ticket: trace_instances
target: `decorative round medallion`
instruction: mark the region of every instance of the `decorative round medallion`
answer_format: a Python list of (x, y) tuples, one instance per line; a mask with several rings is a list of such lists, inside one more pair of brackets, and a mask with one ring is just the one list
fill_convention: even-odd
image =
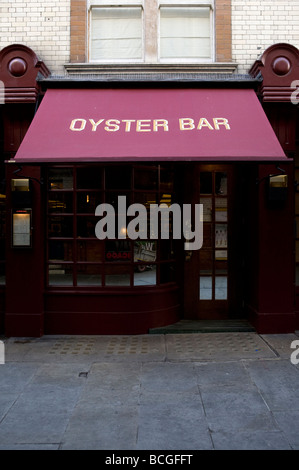
[(275, 73), (280, 76), (284, 76), (285, 75), (289, 72), (291, 68), (291, 64), (289, 60), (285, 57), (280, 56), (282, 57), (277, 57), (274, 61), (272, 65), (272, 68)]
[(27, 68), (27, 63), (24, 59), (20, 58), (14, 58), (9, 62), (8, 67), (9, 72), (15, 77), (19, 77), (23, 76), (26, 72)]

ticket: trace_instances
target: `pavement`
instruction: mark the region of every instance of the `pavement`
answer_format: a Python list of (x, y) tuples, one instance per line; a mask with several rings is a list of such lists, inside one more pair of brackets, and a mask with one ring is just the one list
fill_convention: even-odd
[(2, 338), (6, 360), (0, 366), (0, 450), (81, 450), (136, 451), (149, 450), (162, 452), (209, 450), (299, 450), (299, 363), (299, 334), (261, 335), (254, 332), (225, 332), (221, 333), (163, 334), (128, 336), (44, 336), (40, 338)]

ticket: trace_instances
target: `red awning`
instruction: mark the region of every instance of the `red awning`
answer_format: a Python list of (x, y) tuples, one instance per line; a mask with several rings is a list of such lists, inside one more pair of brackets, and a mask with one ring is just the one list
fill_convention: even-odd
[(254, 91), (250, 89), (48, 89), (14, 160), (21, 162), (52, 162), (141, 161), (185, 160), (210, 161), (264, 161), (285, 160), (285, 155)]

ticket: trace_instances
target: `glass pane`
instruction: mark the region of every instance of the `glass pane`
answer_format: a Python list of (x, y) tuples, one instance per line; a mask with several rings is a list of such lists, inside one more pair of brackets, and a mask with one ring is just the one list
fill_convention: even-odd
[(200, 300), (212, 300), (212, 276), (200, 276), (199, 281), (199, 296)]
[(215, 210), (215, 221), (218, 222), (227, 222), (227, 210), (226, 208), (216, 207)]
[(174, 181), (174, 172), (172, 167), (161, 167), (160, 172), (160, 191), (164, 192), (167, 194), (172, 193), (174, 188), (173, 189)]
[(142, 204), (147, 208), (149, 208), (151, 204), (159, 204), (158, 196), (157, 193), (153, 192), (136, 192), (134, 195), (134, 202), (137, 203)]
[(108, 286), (129, 286), (130, 284), (130, 266), (126, 266), (118, 265), (120, 266), (114, 265), (109, 265), (105, 267), (106, 276), (105, 274), (105, 285)]
[(69, 238), (73, 236), (73, 217), (69, 216), (52, 216), (50, 217), (49, 218), (49, 236), (52, 237), (60, 237)]
[(50, 190), (61, 189), (70, 190), (68, 189), (73, 189), (73, 170), (70, 168), (51, 168), (53, 169), (49, 169), (49, 177), (48, 182), (49, 186), (48, 186)]
[(215, 224), (215, 247), (218, 248), (227, 248), (227, 224)]
[(200, 175), (200, 194), (212, 194), (213, 190), (213, 186), (212, 173), (210, 172), (201, 172)]
[(134, 286), (145, 286), (156, 285), (156, 265), (137, 265), (135, 269), (134, 276)]
[(134, 242), (134, 262), (146, 262), (150, 263), (156, 261), (156, 242), (150, 241), (148, 241), (138, 240)]
[(105, 260), (111, 262), (118, 262), (131, 261), (131, 241), (129, 240), (124, 240), (118, 239), (120, 240), (106, 240), (105, 245)]
[(134, 173), (134, 185), (135, 189), (145, 189), (151, 190), (156, 189), (158, 184), (158, 172), (156, 167), (143, 167), (141, 168), (135, 168)]
[(109, 8), (92, 8), (91, 41), (91, 60), (111, 60), (142, 59), (142, 11), (141, 7), (111, 7)]
[(94, 215), (97, 206), (103, 202), (103, 197), (101, 192), (80, 192), (78, 193), (77, 194), (77, 213), (93, 213)]
[(77, 169), (77, 189), (101, 189), (102, 187), (102, 171), (100, 168), (94, 167), (84, 168), (86, 167), (82, 167)]
[(221, 276), (216, 276), (215, 279), (215, 299), (218, 300), (227, 300), (227, 277)]
[(105, 171), (105, 181), (106, 189), (131, 189), (131, 166), (113, 166), (111, 167), (107, 167)]
[(52, 261), (73, 261), (73, 242), (62, 241), (56, 240), (50, 240), (49, 243), (49, 260)]
[(88, 238), (95, 237), (95, 231), (96, 223), (98, 222), (98, 218), (90, 216), (78, 216), (77, 219), (77, 237)]
[(210, 36), (210, 7), (190, 7), (160, 7), (160, 52), (161, 58), (207, 58), (211, 57)]
[(78, 264), (77, 269), (77, 285), (80, 286), (101, 286), (102, 284), (102, 266), (94, 265), (82, 264)]
[(104, 259), (104, 242), (99, 240), (77, 240), (77, 260), (81, 262), (83, 261), (98, 262), (102, 262)]
[(227, 195), (227, 173), (221, 172), (216, 172), (215, 177), (215, 193), (219, 195)]
[(203, 204), (203, 221), (206, 222), (211, 222), (212, 220), (212, 210), (213, 206), (212, 202), (212, 198), (206, 197), (201, 197), (200, 199), (200, 203)]
[(56, 265), (52, 264), (53, 265), (49, 265), (48, 271), (49, 277), (49, 285), (52, 286), (72, 286), (73, 284), (72, 265), (60, 264), (61, 265), (57, 264)]
[(73, 211), (73, 196), (72, 192), (68, 193), (60, 192), (51, 192), (50, 194), (49, 192), (48, 208), (49, 212), (66, 213), (72, 213)]

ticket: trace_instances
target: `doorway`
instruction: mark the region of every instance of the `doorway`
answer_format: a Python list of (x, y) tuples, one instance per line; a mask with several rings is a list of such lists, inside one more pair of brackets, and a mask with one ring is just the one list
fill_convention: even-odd
[(203, 244), (200, 250), (185, 253), (184, 270), (184, 319), (210, 320), (222, 320), (230, 318), (242, 318), (242, 271), (244, 264), (242, 252), (242, 217), (240, 217), (241, 197), (237, 192), (236, 175), (237, 171), (235, 165), (208, 165), (198, 164), (187, 169), (185, 185), (186, 190), (185, 197), (193, 204), (199, 203), (203, 205)]

